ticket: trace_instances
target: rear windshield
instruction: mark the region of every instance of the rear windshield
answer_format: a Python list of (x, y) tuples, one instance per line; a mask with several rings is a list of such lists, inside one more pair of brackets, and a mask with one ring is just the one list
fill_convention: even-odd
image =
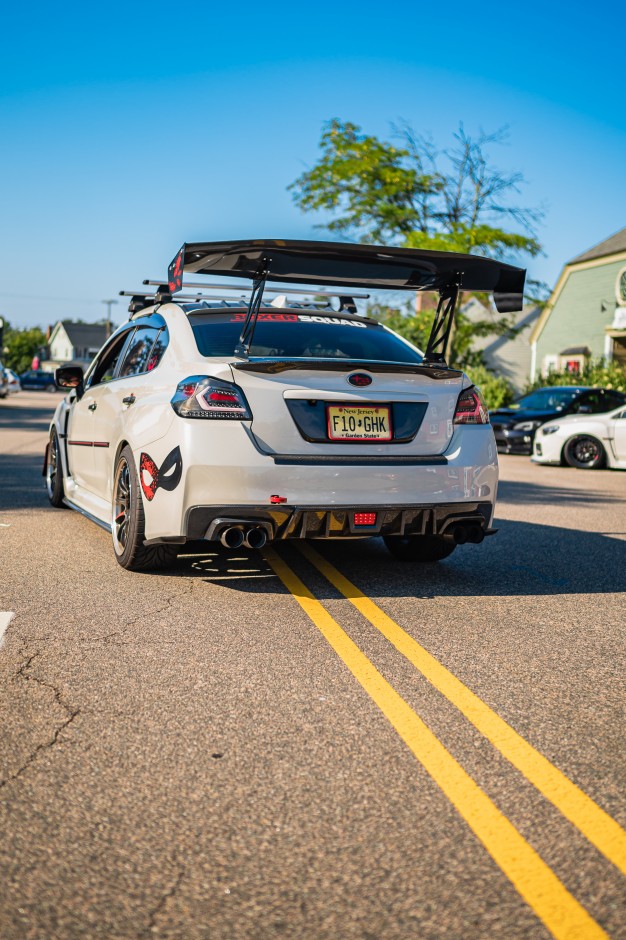
[[(249, 355), (256, 357), (302, 358), (338, 358), (409, 363), (422, 363), (423, 357), (417, 350), (379, 324), (355, 318), (304, 313), (262, 313), (258, 318)], [(230, 313), (191, 313), (189, 318), (199, 351), (203, 356), (227, 357), (233, 355), (246, 316), (245, 312)]]

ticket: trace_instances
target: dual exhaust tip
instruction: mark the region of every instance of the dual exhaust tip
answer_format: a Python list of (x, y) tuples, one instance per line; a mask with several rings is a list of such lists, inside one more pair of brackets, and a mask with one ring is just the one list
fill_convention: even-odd
[(459, 523), (449, 527), (443, 535), (443, 539), (447, 541), (451, 541), (455, 544), (461, 544), (470, 543), (479, 544), (484, 540), (485, 534), (483, 529), (480, 525), (471, 523), (465, 524)]
[[(262, 549), (267, 541), (267, 530), (262, 526), (245, 527), (241, 525), (231, 525), (224, 528), (220, 533), (219, 540), (224, 547), (230, 549), (237, 549), (243, 546), (249, 549)], [(479, 544), (483, 541), (485, 534), (481, 525), (473, 523), (458, 523), (449, 527), (442, 536), (444, 540), (458, 544), (474, 543)]]
[(223, 546), (229, 549), (237, 549), (243, 545), (247, 548), (252, 549), (260, 549), (267, 543), (267, 532), (263, 527), (255, 526), (245, 529), (240, 526), (229, 526), (223, 530), (220, 536), (220, 541)]

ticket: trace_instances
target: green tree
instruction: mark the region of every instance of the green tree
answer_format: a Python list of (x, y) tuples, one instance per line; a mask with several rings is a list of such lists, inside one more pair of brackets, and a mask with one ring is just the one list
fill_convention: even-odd
[(451, 146), (438, 150), (428, 137), (416, 134), (407, 123), (393, 130), (399, 146), (364, 133), (358, 125), (335, 118), (325, 124), (320, 143), (322, 155), (314, 167), (306, 171), (289, 186), (295, 202), (303, 211), (326, 210), (334, 216), (325, 226), (331, 231), (344, 235), (353, 235), (365, 242), (388, 241), (410, 247), (457, 251), (497, 257), (525, 254), (535, 256), (542, 251), (535, 231), (543, 214), (540, 210), (520, 207), (512, 197), (520, 193), (524, 178), (520, 172), (503, 172), (491, 163), (488, 152), (492, 146), (507, 143), (507, 128), (472, 138), (461, 124), (454, 134)]
[[(384, 242), (417, 248), (458, 251), (511, 260), (539, 254), (542, 249), (536, 233), (543, 211), (519, 206), (514, 198), (521, 192), (524, 177), (518, 172), (503, 172), (492, 163), (488, 153), (492, 146), (507, 143), (507, 128), (473, 138), (460, 125), (450, 146), (439, 151), (428, 137), (416, 134), (407, 124), (393, 130), (399, 146), (364, 133), (358, 125), (335, 118), (325, 124), (320, 142), (321, 158), (288, 187), (301, 211), (330, 211), (327, 229), (340, 235), (356, 237), (364, 242)], [(472, 351), (473, 336), (514, 334), (514, 317), (492, 314), (480, 321), (471, 321), (458, 312), (447, 356), (451, 364), (480, 366), (481, 355)], [(414, 315), (388, 309), (375, 312), (386, 324), (425, 349), (433, 312)], [(546, 295), (545, 286), (531, 281), (529, 285), (535, 303)], [(479, 298), (489, 307), (489, 300)]]
[(4, 333), (4, 349), (2, 357), (3, 364), (18, 373), (24, 372), (30, 368), (33, 358), (46, 343), (46, 336), (39, 327), (19, 330), (6, 326)]
[[(511, 316), (500, 316), (491, 309), (485, 306), (485, 316), (480, 319), (467, 317), (461, 310), (457, 311), (448, 349), (448, 361), (460, 369), (486, 367), (482, 352), (473, 348), (475, 338), (506, 335), (512, 338), (519, 332)], [(422, 350), (426, 349), (434, 315), (432, 309), (424, 309), (416, 313), (412, 311), (410, 303), (406, 304), (402, 310), (382, 304), (374, 303), (367, 306), (367, 314), (401, 335)]]
[(514, 389), (503, 376), (494, 374), (483, 365), (470, 366), (465, 370), (469, 378), (481, 391), (485, 399), (487, 406), (490, 411), (509, 404), (515, 397)]

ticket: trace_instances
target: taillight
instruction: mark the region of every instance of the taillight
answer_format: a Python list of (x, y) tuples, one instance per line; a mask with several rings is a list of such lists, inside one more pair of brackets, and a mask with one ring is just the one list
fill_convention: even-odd
[(226, 381), (206, 376), (191, 376), (180, 382), (171, 401), (172, 407), (180, 417), (191, 418), (229, 420), (250, 420), (252, 415), (242, 390), (235, 385)]
[(485, 424), (489, 423), (489, 413), (483, 397), (478, 388), (472, 387), (463, 391), (459, 396), (455, 410), (454, 421), (455, 424)]

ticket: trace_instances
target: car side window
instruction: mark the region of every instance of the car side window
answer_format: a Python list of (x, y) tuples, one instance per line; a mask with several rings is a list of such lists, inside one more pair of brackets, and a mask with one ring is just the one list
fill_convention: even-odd
[(609, 411), (620, 406), (620, 405), (624, 404), (624, 399), (623, 395), (610, 391), (606, 391), (605, 396), (606, 410)]
[(89, 387), (108, 382), (113, 378), (118, 361), (130, 333), (127, 331), (118, 336), (104, 349), (97, 359), (88, 381)]
[(155, 368), (164, 351), (165, 346), (160, 350), (156, 348), (159, 343), (161, 330), (155, 327), (139, 327), (128, 347), (119, 371), (119, 377), (127, 377), (148, 372)]
[(588, 404), (590, 406), (592, 414), (604, 413), (608, 411), (613, 407), (612, 402), (608, 395), (602, 391), (589, 393)]
[(573, 413), (590, 414), (595, 414), (607, 410), (603, 395), (598, 391), (593, 391), (583, 395), (575, 402), (572, 410)]

